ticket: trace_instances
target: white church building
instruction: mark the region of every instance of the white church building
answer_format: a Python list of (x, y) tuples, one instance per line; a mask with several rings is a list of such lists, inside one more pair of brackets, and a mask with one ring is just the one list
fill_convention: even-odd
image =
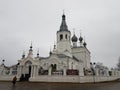
[[(62, 21), (60, 27), (60, 28), (56, 33), (57, 38), (56, 39), (57, 42), (56, 43), (54, 46), (53, 50), (51, 51), (50, 52), (48, 57), (41, 57), (39, 54), (39, 50), (36, 57), (33, 54), (33, 48), (31, 44), (28, 54), (28, 55), (23, 54), (21, 59), (19, 61), (18, 59), (18, 64), (8, 67), (4, 65), (4, 60), (3, 62), (0, 66), (0, 80), (3, 81), (11, 81), (13, 77), (13, 76), (17, 76), (19, 82), (20, 81), (41, 82), (68, 82), (77, 83), (94, 82), (98, 82), (114, 80), (120, 78), (120, 71), (113, 69), (114, 70), (110, 70), (106, 67), (101, 65), (98, 65), (94, 63), (92, 65), (91, 60), (90, 52), (87, 48), (87, 44), (81, 35), (80, 35), (79, 39), (75, 34), (75, 32), (72, 37), (71, 34), (71, 33), (66, 23), (66, 17), (63, 13), (62, 17)], [(78, 43), (79, 41), (79, 45)]]

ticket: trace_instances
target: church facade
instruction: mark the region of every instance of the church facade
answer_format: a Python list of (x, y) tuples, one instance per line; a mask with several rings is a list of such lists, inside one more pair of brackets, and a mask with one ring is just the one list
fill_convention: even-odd
[[(0, 73), (1, 77), (0, 80), (7, 80), (9, 77), (9, 79), (16, 75), (19, 81), (24, 81), (51, 82), (78, 82), (76, 83), (85, 82), (92, 82), (96, 80), (96, 82), (116, 79), (120, 77), (120, 72), (116, 70), (114, 70), (110, 72), (108, 69), (108, 68), (103, 67), (102, 69), (97, 65), (96, 64), (92, 64), (90, 58), (91, 60), (90, 52), (87, 48), (87, 44), (81, 35), (80, 35), (79, 39), (74, 33), (72, 37), (71, 38), (71, 33), (66, 23), (66, 17), (63, 13), (62, 17), (62, 21), (60, 27), (60, 28), (56, 33), (57, 38), (56, 39), (56, 45), (54, 45), (54, 47), (52, 51), (51, 50), (48, 57), (42, 57), (39, 55), (39, 51), (38, 51), (36, 56), (33, 55), (33, 48), (31, 44), (28, 54), (28, 55), (23, 54), (21, 59), (17, 61), (19, 63), (10, 67), (5, 66), (3, 62), (0, 67)], [(109, 76), (111, 78), (107, 79), (109, 78), (105, 78)], [(79, 41), (79, 45), (78, 43)]]
[[(23, 76), (27, 75), (31, 77), (35, 77), (39, 75), (79, 75), (83, 76), (83, 68), (85, 69), (89, 69), (90, 67), (90, 53), (88, 49), (86, 47), (86, 42), (83, 42), (83, 40), (82, 36), (80, 36), (79, 41), (80, 41), (80, 45), (78, 47), (77, 43), (78, 39), (75, 34), (73, 36), (71, 40), (71, 33), (68, 29), (68, 27), (66, 23), (66, 18), (64, 14), (62, 16), (62, 20), (60, 28), (60, 30), (56, 32), (57, 40), (56, 45), (54, 45), (54, 47), (52, 51), (51, 50), (49, 56), (44, 58), (39, 56), (39, 52), (37, 53), (37, 57), (34, 57), (33, 55), (32, 44), (30, 47), (29, 52), (26, 58), (25, 55), (23, 55), (21, 60), (18, 61), (19, 65), (18, 70), (19, 73), (18, 76)], [(71, 43), (72, 41), (73, 45), (71, 47)]]

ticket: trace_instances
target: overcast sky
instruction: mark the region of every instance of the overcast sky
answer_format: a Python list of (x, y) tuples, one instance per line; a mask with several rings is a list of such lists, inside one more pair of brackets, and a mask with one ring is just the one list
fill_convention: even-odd
[(0, 0), (0, 64), (2, 61), (2, 59), (6, 59), (5, 64), (8, 65), (16, 64), (19, 59), (21, 59), (21, 56), (24, 50), (27, 55), (31, 41), (33, 42), (33, 46), (34, 54), (35, 56), (38, 48), (39, 48), (40, 52), (40, 56), (48, 56), (50, 49), (50, 45), (52, 48), (55, 40), (56, 42), (56, 31), (60, 29), (59, 28), (61, 23), (61, 17), (63, 13), (63, 8), (65, 11), (66, 19), (68, 27), (72, 34), (73, 36), (73, 28), (75, 28), (76, 35), (79, 37), (80, 30), (81, 28), (83, 37), (85, 36), (87, 44), (87, 48), (90, 50), (91, 54), (91, 61), (96, 62), (101, 62), (108, 66), (114, 66), (116, 65), (118, 61), (118, 57), (120, 56), (120, 6), (120, 0)]

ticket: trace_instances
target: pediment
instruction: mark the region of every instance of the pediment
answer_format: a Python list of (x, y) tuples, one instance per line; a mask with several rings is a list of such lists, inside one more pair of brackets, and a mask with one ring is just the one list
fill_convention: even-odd
[(53, 64), (55, 64), (60, 63), (60, 59), (56, 56), (52, 56), (49, 58), (49, 62)]
[(26, 58), (20, 62), (20, 65), (24, 65), (29, 64), (35, 65), (36, 64), (35, 60), (31, 57), (28, 57)]

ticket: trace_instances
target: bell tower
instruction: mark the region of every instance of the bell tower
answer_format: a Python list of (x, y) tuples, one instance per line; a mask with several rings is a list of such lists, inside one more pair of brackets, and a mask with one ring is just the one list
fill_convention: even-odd
[(61, 24), (60, 29), (61, 30), (57, 31), (57, 53), (62, 53), (67, 52), (71, 53), (71, 42), (70, 37), (71, 39), (71, 33), (68, 29), (66, 22), (66, 17), (63, 13), (62, 17), (62, 21)]

